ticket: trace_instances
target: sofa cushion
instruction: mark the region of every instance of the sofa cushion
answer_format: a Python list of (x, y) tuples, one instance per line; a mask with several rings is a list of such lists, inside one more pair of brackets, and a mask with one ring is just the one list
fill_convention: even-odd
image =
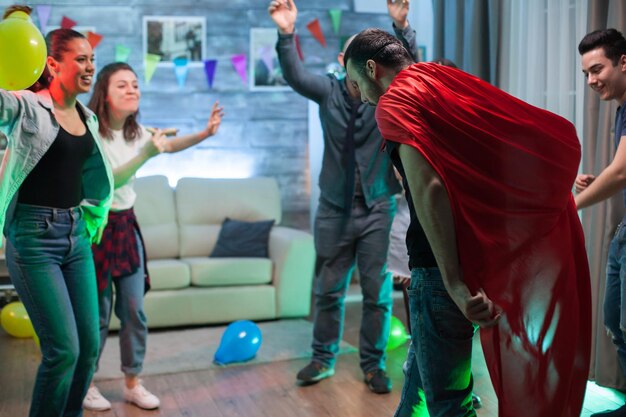
[(158, 259), (154, 260), (149, 260), (147, 264), (151, 282), (151, 290), (179, 289), (182, 288), (189, 287), (191, 282), (189, 267), (187, 263), (174, 259)]
[(227, 286), (244, 285), (267, 284), (272, 281), (272, 263), (269, 259), (263, 258), (216, 258), (194, 257), (182, 259), (189, 265), (191, 272), (191, 285), (205, 287), (210, 286)]
[(166, 176), (149, 176), (135, 179), (135, 188), (137, 197), (134, 208), (144, 239), (146, 252), (149, 259), (177, 258), (179, 254), (179, 236), (174, 195), (174, 191), (170, 186)]
[(180, 233), (180, 254), (181, 258), (207, 256), (211, 253), (216, 242), (220, 227), (226, 217), (233, 219), (245, 221), (275, 220), (276, 225), (280, 224), (281, 218), (281, 201), (277, 181), (273, 178), (221, 179), (191, 178), (181, 178), (178, 183), (176, 189), (176, 208)]
[(274, 224), (274, 220), (251, 222), (233, 220), (227, 217), (222, 224), (217, 242), (210, 256), (213, 257), (247, 257), (268, 258), (268, 252), (269, 236), (271, 229)]

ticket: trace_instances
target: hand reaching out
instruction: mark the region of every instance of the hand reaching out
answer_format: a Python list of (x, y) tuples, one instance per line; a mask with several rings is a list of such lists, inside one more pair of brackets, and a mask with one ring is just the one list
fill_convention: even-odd
[(210, 116), (207, 123), (206, 132), (208, 133), (207, 136), (208, 137), (215, 135), (217, 132), (221, 123), (222, 118), (224, 114), (223, 107), (220, 107), (218, 102), (216, 101), (213, 106)]
[(295, 30), (295, 25), (297, 14), (297, 8), (293, 0), (271, 0), (268, 9), (269, 14), (281, 33), (286, 34), (292, 34)]
[(161, 153), (167, 151), (168, 143), (163, 132), (159, 129), (154, 129), (154, 132), (151, 138), (151, 141), (146, 142), (142, 148), (141, 153), (148, 159)]
[(408, 24), (407, 18), (409, 10), (410, 0), (387, 0), (387, 4), (388, 10), (390, 16), (393, 20), (397, 28), (402, 29), (406, 28)]

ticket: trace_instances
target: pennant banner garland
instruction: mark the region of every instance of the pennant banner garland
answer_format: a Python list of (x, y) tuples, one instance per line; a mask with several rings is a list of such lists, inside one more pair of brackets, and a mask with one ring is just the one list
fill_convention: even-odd
[(46, 29), (48, 20), (50, 16), (51, 12), (51, 6), (49, 5), (37, 5), (36, 8), (37, 16), (38, 14), (39, 25), (41, 32), (45, 34), (47, 31)]
[(247, 76), (247, 70), (246, 72), (247, 62), (246, 56), (247, 55), (243, 54), (232, 56), (231, 61), (234, 67), (241, 79), (243, 83), (247, 85), (248, 81)]
[(211, 60), (205, 60), (204, 63), (204, 67), (207, 80), (207, 81), (209, 88), (212, 88), (216, 69), (217, 61), (218, 60), (213, 59)]
[(87, 33), (87, 40), (94, 50), (101, 41), (103, 37), (103, 36), (93, 32), (89, 31)]
[(341, 24), (341, 20), (342, 10), (338, 9), (330, 9), (329, 12), (333, 29), (334, 32), (337, 36), (339, 33), (340, 26)]
[(147, 85), (150, 81), (157, 67), (157, 65), (161, 59), (161, 55), (151, 54), (145, 54), (144, 63), (144, 78)]
[(174, 58), (174, 67), (175, 73), (179, 87), (183, 88), (185, 84), (188, 72), (188, 58)]
[(61, 24), (61, 28), (66, 29), (70, 29), (76, 26), (77, 22), (65, 16), (63, 16)]
[(115, 45), (115, 62), (127, 62), (131, 51), (130, 48), (120, 44)]
[(273, 54), (273, 48), (270, 46), (266, 46), (262, 48), (261, 48), (259, 52), (260, 58), (267, 68), (270, 74), (272, 73), (274, 69)]
[(327, 46), (325, 38), (323, 33), (318, 19), (316, 18), (310, 22), (306, 25), (308, 29), (316, 40), (324, 47), (326, 47)]

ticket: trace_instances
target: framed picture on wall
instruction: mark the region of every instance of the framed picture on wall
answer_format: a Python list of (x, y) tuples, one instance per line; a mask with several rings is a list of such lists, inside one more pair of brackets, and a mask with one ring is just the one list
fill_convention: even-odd
[(205, 17), (169, 16), (143, 16), (143, 54), (155, 54), (161, 56), (160, 66), (172, 66), (175, 58), (187, 58), (190, 66), (202, 66), (206, 53), (206, 21)]
[(250, 43), (249, 78), (250, 89), (254, 91), (272, 91), (291, 90), (284, 78), (279, 64), (277, 54), (275, 48), (278, 36), (276, 28), (250, 28)]

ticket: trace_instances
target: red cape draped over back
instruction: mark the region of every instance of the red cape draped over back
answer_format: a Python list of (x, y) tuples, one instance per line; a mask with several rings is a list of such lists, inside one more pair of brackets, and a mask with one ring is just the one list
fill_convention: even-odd
[(584, 244), (584, 237), (571, 192), (580, 161), (580, 145), (573, 125), (562, 117), (530, 105), (463, 71), (435, 64), (419, 63), (400, 72), (378, 103), (376, 118), (383, 138), (415, 147), (440, 175), (447, 189), (452, 206), (460, 262), (466, 283), (473, 292), (482, 287), (490, 299), (504, 312), (496, 328), (481, 330), (481, 340), (491, 378), (499, 400), (499, 417), (579, 417), (582, 406), (589, 366), (591, 326), (591, 309), (589, 271)]

